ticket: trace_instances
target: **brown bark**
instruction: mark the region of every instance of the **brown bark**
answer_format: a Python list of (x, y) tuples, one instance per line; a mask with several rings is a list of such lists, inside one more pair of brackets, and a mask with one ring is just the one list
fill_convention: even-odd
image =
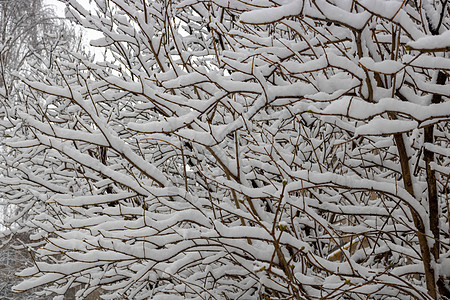
[[(432, 251), (435, 260), (438, 260), (439, 256), (439, 226), (438, 222), (439, 220), (438, 203), (437, 188), (434, 169), (433, 171), (430, 164), (434, 161), (434, 153), (424, 148), (424, 154), (423, 158), (425, 162), (426, 167), (427, 183), (428, 194), (429, 210), (429, 218), (431, 231), (433, 234), (435, 241)], [(434, 143), (434, 125), (430, 125), (424, 129), (424, 143)], [(438, 77), (436, 83), (440, 85), (444, 85), (446, 81), (446, 74), (439, 70)], [(440, 103), (442, 99), (442, 95), (438, 95), (434, 94), (432, 98), (432, 103), (435, 104)]]
[[(434, 262), (439, 260), (440, 247), (439, 224), (439, 208), (437, 186), (435, 175), (435, 171), (432, 169), (431, 164), (434, 160), (434, 153), (426, 148), (424, 148), (424, 152), (423, 159), (425, 163), (428, 195), (429, 217), (430, 229), (433, 234), (434, 242), (433, 247), (430, 249), (433, 256)], [(434, 124), (424, 128), (424, 142), (432, 144), (434, 143)], [(444, 72), (440, 71), (439, 70), (436, 84), (440, 85), (444, 85), (446, 81), (446, 76)], [(447, 289), (442, 281), (438, 281), (439, 293), (447, 295), (450, 293)], [(440, 95), (434, 94), (432, 98), (432, 104), (436, 104), (442, 102), (442, 96)]]
[[(415, 210), (411, 207), (411, 212), (415, 226), (416, 226), (419, 243), (424, 267), (426, 284), (429, 295), (434, 299), (437, 299), (436, 283), (434, 270), (432, 265), (430, 247), (429, 249), (427, 238), (425, 234), (425, 227), (420, 217)], [(399, 154), (400, 161), (404, 186), (408, 193), (414, 196), (414, 190), (412, 182), (411, 171), (409, 165), (409, 159), (407, 153), (406, 148), (402, 134), (395, 134), (394, 137), (397, 147)]]

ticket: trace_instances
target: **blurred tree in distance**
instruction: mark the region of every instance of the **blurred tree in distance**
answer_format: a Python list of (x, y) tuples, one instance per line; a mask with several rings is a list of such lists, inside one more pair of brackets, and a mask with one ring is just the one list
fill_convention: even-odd
[[(16, 119), (16, 112), (26, 107), (27, 97), (24, 93), (25, 85), (19, 80), (19, 76), (29, 77), (29, 79), (44, 78), (50, 74), (46, 71), (52, 67), (56, 52), (62, 47), (76, 49), (76, 35), (69, 23), (56, 17), (52, 9), (48, 7), (40, 0), (0, 0), (0, 148), (0, 249), (2, 260), (0, 270), (0, 299), (39, 299), (28, 292), (18, 296), (12, 294), (11, 287), (18, 283), (19, 278), (13, 276), (15, 272), (31, 264), (31, 258), (26, 250), (17, 250), (30, 242), (28, 227), (17, 226), (20, 222), (28, 217), (27, 212), (19, 209), (14, 200), (24, 195), (17, 191), (20, 181), (13, 175), (10, 168), (16, 158), (20, 159), (15, 150), (4, 146), (3, 142), (8, 138), (20, 136), (25, 139), (27, 138), (27, 129), (17, 124)], [(38, 66), (45, 65), (46, 73), (44, 77), (36, 71)]]

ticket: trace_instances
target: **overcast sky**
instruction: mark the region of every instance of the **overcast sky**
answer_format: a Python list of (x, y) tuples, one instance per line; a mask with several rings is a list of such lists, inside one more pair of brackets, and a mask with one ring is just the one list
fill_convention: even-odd
[(64, 12), (65, 4), (62, 3), (57, 0), (44, 0), (44, 4), (50, 5), (54, 7), (55, 7), (55, 11), (57, 12), (58, 16), (63, 17), (64, 17)]
[[(65, 4), (57, 0), (43, 0), (44, 4), (50, 5), (54, 8), (57, 15), (57, 16), (61, 17), (65, 17), (64, 11), (65, 9)], [(102, 34), (97, 32), (93, 30), (88, 30), (83, 28), (83, 36), (85, 45), (89, 45), (89, 41), (95, 39), (102, 37)], [(97, 55), (95, 56), (100, 55), (99, 57), (103, 56), (103, 51), (102, 51), (98, 48), (92, 47), (91, 51), (92, 51)], [(78, 0), (78, 2), (82, 4), (86, 9), (88, 7), (92, 4), (89, 4), (89, 0)]]

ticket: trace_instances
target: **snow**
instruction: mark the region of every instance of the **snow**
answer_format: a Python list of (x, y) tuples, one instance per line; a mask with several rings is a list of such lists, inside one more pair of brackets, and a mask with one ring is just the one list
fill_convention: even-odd
[(152, 122), (142, 123), (129, 123), (128, 128), (135, 131), (146, 133), (151, 133), (164, 132), (169, 133), (177, 131), (181, 128), (185, 127), (196, 120), (200, 115), (196, 113), (192, 113), (184, 116), (179, 117), (175, 117), (165, 118), (165, 120), (160, 120)]
[(449, 51), (450, 47), (450, 30), (447, 30), (441, 34), (437, 36), (425, 36), (410, 42), (407, 44), (412, 48), (418, 50), (424, 50)]
[(419, 67), (429, 69), (429, 68), (433, 69), (450, 70), (450, 58), (442, 57), (428, 56), (422, 55), (418, 57), (416, 56), (408, 55), (404, 55), (402, 58), (403, 63), (410, 66)]
[(381, 118), (375, 118), (366, 124), (356, 128), (355, 133), (356, 136), (381, 135), (408, 132), (418, 127), (418, 123), (416, 121), (402, 120), (389, 120)]
[(299, 15), (304, 5), (304, 0), (293, 0), (285, 4), (277, 7), (261, 9), (243, 13), (240, 17), (240, 21), (244, 23), (253, 24), (265, 24), (272, 23), (287, 17), (292, 16)]
[[(334, 101), (320, 112), (327, 115), (341, 115), (360, 120), (371, 118), (382, 114), (389, 111), (410, 116), (415, 121), (421, 123), (433, 118), (447, 117), (450, 110), (450, 102), (439, 103), (426, 106), (420, 105), (414, 103), (401, 101), (393, 98), (383, 98), (377, 103), (369, 103), (358, 98), (342, 97), (341, 99)], [(311, 107), (312, 110), (319, 111), (316, 107)]]
[(134, 197), (138, 194), (135, 193), (121, 193), (117, 194), (97, 195), (88, 196), (70, 197), (62, 197), (58, 195), (54, 196), (55, 197), (50, 198), (50, 201), (54, 201), (62, 205), (71, 206), (77, 206), (94, 205), (105, 204), (122, 200)]
[(406, 10), (402, 9), (403, 3), (398, 1), (392, 0), (360, 0), (358, 3), (364, 8), (373, 13), (379, 16), (381, 16), (387, 20), (391, 20), (401, 25), (413, 39), (417, 39), (424, 36), (424, 33), (420, 31), (416, 25), (415, 21), (407, 14)]
[(443, 258), (439, 265), (440, 269), (440, 271), (439, 273), (444, 276), (450, 276), (450, 258), (446, 257), (448, 258)]
[(364, 68), (369, 70), (373, 72), (384, 74), (389, 74), (389, 75), (397, 73), (402, 70), (404, 66), (400, 62), (391, 60), (386, 60), (379, 62), (375, 62), (372, 58), (368, 57), (362, 57), (359, 62)]
[[(304, 1), (298, 0), (214, 0), (205, 5), (202, 1), (187, 0), (165, 6), (158, 1), (127, 1), (94, 1), (102, 12), (94, 13), (74, 0), (67, 0), (75, 16), (83, 26), (100, 29), (104, 36), (91, 44), (106, 47), (112, 55), (103, 63), (84, 58), (82, 53), (58, 55), (58, 72), (33, 69), (24, 81), (29, 86), (20, 90), (27, 99), (22, 105), (0, 105), (1, 131), (7, 139), (2, 145), (4, 163), (0, 165), (0, 192), (18, 211), (8, 220), (14, 223), (5, 235), (32, 231), (35, 265), (19, 273), (27, 277), (17, 290), (44, 286), (50, 292), (63, 293), (77, 284), (78, 298), (99, 287), (106, 298), (158, 299), (195, 299), (206, 298), (253, 299), (271, 294), (284, 298), (295, 298), (293, 289), (303, 283), (305, 298), (344, 298), (359, 292), (361, 297), (420, 298), (427, 294), (413, 214), (418, 216), (426, 235), (431, 235), (423, 154), (424, 148), (437, 154), (430, 166), (441, 183), (449, 172), (446, 124), (450, 116), (449, 85), (435, 84), (437, 70), (450, 70), (448, 54), (414, 51), (414, 46), (446, 47), (447, 31), (436, 37), (423, 37), (428, 33), (420, 15), (409, 1), (379, 0)], [(393, 134), (400, 134), (407, 148), (414, 193), (406, 186)], [(435, 143), (425, 143), (423, 127), (433, 125)], [(437, 272), (450, 273), (444, 248)], [(435, 24), (437, 7), (430, 5), (420, 13), (430, 13)], [(398, 54), (392, 52), (392, 40), (401, 42)], [(431, 104), (432, 95), (443, 95), (441, 103)], [(446, 203), (440, 193), (438, 203)], [(440, 209), (439, 220), (446, 220)], [(4, 94), (0, 101), (9, 101)]]
[[(371, 17), (371, 15), (368, 11), (364, 11), (360, 13), (355, 13), (347, 11), (349, 7), (345, 5), (344, 1), (340, 2), (336, 2), (334, 5), (324, 0), (319, 0), (314, 2), (311, 6), (307, 8), (306, 14), (312, 17), (316, 17), (322, 19), (333, 21), (339, 24), (350, 27), (356, 30), (362, 29), (367, 23)], [(318, 9), (315, 9), (316, 4)]]

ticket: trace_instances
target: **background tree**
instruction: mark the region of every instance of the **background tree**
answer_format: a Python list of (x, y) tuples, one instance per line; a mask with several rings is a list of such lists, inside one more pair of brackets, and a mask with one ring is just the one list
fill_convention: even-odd
[[(16, 112), (26, 106), (27, 97), (24, 92), (24, 84), (18, 79), (18, 75), (36, 79), (51, 76), (47, 69), (53, 67), (52, 62), (55, 54), (61, 46), (75, 47), (75, 33), (71, 28), (68, 23), (56, 17), (52, 9), (44, 5), (41, 0), (1, 0), (0, 5), (0, 139), (2, 143), (0, 147), (0, 254), (0, 299), (36, 299), (29, 292), (17, 297), (12, 294), (11, 287), (18, 283), (18, 278), (14, 277), (14, 273), (30, 265), (31, 260), (27, 252), (23, 250), (17, 251), (17, 247), (23, 247), (24, 243), (29, 242), (28, 233), (29, 226), (22, 222), (28, 218), (27, 209), (20, 209), (14, 204), (28, 198), (31, 192), (27, 189), (27, 185), (21, 186), (20, 176), (16, 177), (9, 163), (15, 164), (15, 159), (21, 159), (16, 150), (4, 146), (3, 142), (6, 138), (22, 136), (23, 140), (27, 138), (27, 130), (16, 121)], [(46, 66), (46, 74), (39, 74), (38, 66)]]
[(27, 106), (17, 109), (15, 124), (27, 127), (27, 135), (10, 138), (6, 145), (18, 150), (16, 158), (8, 160), (10, 178), (15, 178), (15, 203), (30, 214), (27, 225), (33, 229), (35, 265), (19, 275), (31, 277), (15, 288), (19, 291), (43, 285), (48, 294), (62, 295), (71, 287), (78, 287), (81, 299), (100, 287), (107, 298), (254, 299), (433, 299), (449, 297), (449, 219), (448, 202), (450, 89), (446, 84), (449, 70), (449, 6), (447, 1), (304, 1), (290, 2), (236, 1), (95, 1), (97, 12), (90, 12), (74, 0), (68, 0), (68, 15), (82, 26), (100, 31), (104, 37), (91, 43), (108, 51), (104, 61), (94, 62), (75, 52), (57, 59), (58, 75), (44, 80), (22, 79), (29, 86)]
[[(14, 136), (25, 129), (19, 130), (13, 119), (16, 109), (20, 106), (24, 106), (27, 100), (23, 93), (24, 85), (18, 79), (19, 75), (36, 79), (50, 76), (49, 69), (53, 68), (54, 54), (63, 46), (75, 48), (76, 44), (75, 32), (68, 24), (56, 16), (51, 7), (43, 5), (42, 0), (22, 1), (14, 1), (2, 0), (0, 4), (1, 15), (0, 20), (0, 97), (1, 104), (0, 111), (1, 120), (0, 127), (2, 139), (9, 136)], [(46, 74), (40, 74), (39, 70), (42, 66), (46, 66)], [(7, 148), (2, 148), (2, 155), (7, 155)]]
[(50, 6), (45, 6), (42, 0), (32, 0), (28, 1), (22, 0), (15, 1), (3, 0), (0, 3), (1, 17), (0, 15), (1, 70), (2, 74), (1, 79), (1, 86), (6, 89), (5, 93), (11, 92), (6, 88), (12, 89), (12, 74), (30, 68), (28, 59), (33, 56), (38, 58), (45, 57), (47, 63), (53, 60), (53, 53), (57, 47), (73, 38), (74, 33), (70, 31), (66, 24), (58, 19)]

